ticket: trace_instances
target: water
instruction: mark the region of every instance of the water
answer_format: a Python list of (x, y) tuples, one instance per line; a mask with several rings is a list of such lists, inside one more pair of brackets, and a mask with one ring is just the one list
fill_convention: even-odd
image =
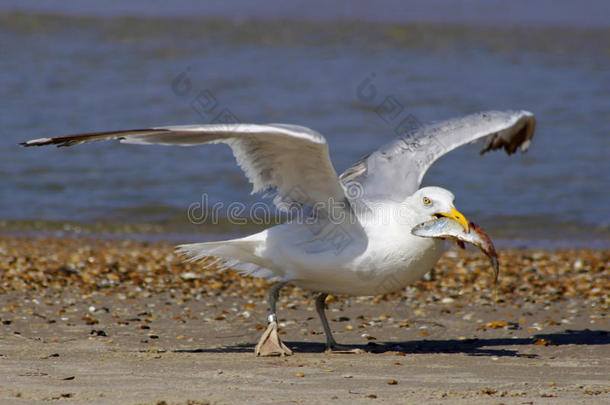
[[(392, 95), (404, 105), (404, 111), (423, 123), (490, 109), (527, 109), (537, 114), (538, 128), (529, 153), (510, 157), (498, 152), (478, 157), (478, 145), (458, 149), (437, 162), (424, 178), (425, 185), (439, 185), (453, 190), (459, 210), (507, 244), (526, 245), (543, 241), (552, 246), (610, 246), (610, 24), (598, 15), (605, 2), (593, 2), (586, 15), (562, 2), (548, 14), (543, 7), (526, 18), (514, 11), (506, 21), (490, 7), (477, 19), (464, 10), (440, 14), (419, 5), (413, 14), (378, 10), (362, 0), (355, 9), (337, 8), (331, 14), (274, 7), (272, 2), (258, 8), (202, 5), (184, 0), (171, 14), (162, 3), (154, 3), (142, 13), (137, 1), (125, 10), (112, 1), (103, 10), (64, 2), (8, 2), (0, 7), (2, 151), (0, 155), (0, 231), (30, 230), (35, 232), (84, 230), (96, 233), (136, 233), (184, 239), (208, 239), (246, 233), (258, 228), (254, 223), (242, 227), (222, 222), (221, 226), (195, 225), (187, 220), (187, 207), (206, 198), (208, 204), (242, 201), (250, 206), (261, 198), (254, 196), (226, 146), (187, 148), (96, 143), (70, 148), (23, 149), (16, 144), (28, 139), (72, 133), (162, 125), (212, 122), (219, 114), (230, 114), (243, 122), (283, 122), (310, 126), (327, 136), (333, 161), (338, 173), (394, 136), (394, 124), (383, 121), (375, 112), (375, 104)], [(363, 103), (357, 96), (357, 86), (370, 77), (379, 92), (374, 104)], [(203, 91), (217, 100), (213, 112), (197, 112), (191, 102)], [(192, 86), (185, 89), (171, 88), (178, 76), (187, 77)]]

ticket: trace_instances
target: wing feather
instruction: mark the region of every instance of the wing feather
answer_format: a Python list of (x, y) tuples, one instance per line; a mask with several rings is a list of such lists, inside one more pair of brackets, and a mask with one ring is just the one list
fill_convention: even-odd
[(183, 125), (121, 131), (100, 132), (31, 140), (20, 144), (24, 146), (41, 146), (45, 145), (70, 146), (93, 141), (114, 139), (127, 144), (152, 144), (192, 146), (210, 143), (226, 143), (231, 147), (237, 162), (253, 185), (253, 193), (274, 189), (279, 197), (275, 203), (296, 202), (310, 206), (319, 202), (325, 204), (331, 199), (335, 201), (343, 201), (345, 197), (342, 185), (330, 160), (327, 142), (322, 135), (306, 127), (281, 124), (258, 125), (252, 124), (214, 124), (210, 125)]
[(359, 200), (366, 202), (389, 200), (402, 201), (418, 189), (427, 170), (437, 159), (454, 149), (465, 144), (477, 141), (487, 141), (485, 146), (481, 151), (481, 155), (491, 150), (504, 149), (509, 156), (521, 148), (522, 152), (526, 151), (533, 136), (536, 122), (533, 114), (527, 111), (489, 111), (436, 123), (421, 127), (404, 136), (399, 137), (362, 159), (343, 173), (340, 178), (347, 188), (352, 183), (357, 183), (362, 191)]

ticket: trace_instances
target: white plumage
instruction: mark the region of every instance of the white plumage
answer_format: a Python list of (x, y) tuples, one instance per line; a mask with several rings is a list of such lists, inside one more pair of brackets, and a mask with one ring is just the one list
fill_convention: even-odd
[(101, 139), (118, 139), (123, 143), (192, 146), (208, 143), (226, 143), (231, 147), (237, 162), (253, 185), (253, 192), (273, 190), (277, 193), (275, 201), (281, 209), (293, 204), (299, 207), (302, 215), (291, 221), (243, 238), (225, 241), (181, 245), (177, 248), (190, 260), (198, 260), (208, 256), (218, 256), (225, 264), (248, 274), (282, 282), (270, 295), (271, 309), (270, 326), (256, 348), (258, 354), (291, 354), (276, 335), (275, 300), (280, 287), (286, 282), (321, 293), (317, 301), (317, 308), (323, 323), (329, 349), (336, 346), (323, 311), (323, 301), (327, 294), (371, 295), (395, 291), (417, 280), (434, 266), (443, 252), (443, 241), (415, 236), (410, 232), (413, 227), (436, 216), (449, 216), (467, 227), (468, 222), (453, 206), (454, 197), (451, 192), (437, 187), (418, 188), (427, 169), (439, 157), (463, 144), (479, 140), (488, 142), (481, 153), (502, 148), (510, 155), (519, 148), (526, 150), (533, 135), (536, 121), (531, 113), (524, 111), (491, 111), (428, 125), (398, 138), (363, 158), (339, 177), (331, 163), (325, 138), (313, 130), (300, 126), (277, 124), (264, 125), (244, 124), (172, 126), (135, 130), (108, 132), (39, 139), (25, 142), (24, 146), (54, 145), (67, 146)]

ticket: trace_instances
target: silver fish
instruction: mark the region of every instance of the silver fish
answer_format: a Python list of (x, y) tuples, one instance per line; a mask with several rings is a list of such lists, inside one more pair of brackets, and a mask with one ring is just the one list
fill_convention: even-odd
[(499, 264), (495, 248), (490, 238), (479, 226), (472, 222), (469, 222), (469, 232), (465, 231), (461, 224), (454, 220), (447, 217), (441, 217), (441, 218), (430, 220), (417, 225), (410, 231), (415, 236), (434, 238), (454, 238), (463, 249), (463, 242), (469, 243), (481, 249), (487, 256), (490, 260), (494, 270), (494, 284), (497, 283), (499, 272)]

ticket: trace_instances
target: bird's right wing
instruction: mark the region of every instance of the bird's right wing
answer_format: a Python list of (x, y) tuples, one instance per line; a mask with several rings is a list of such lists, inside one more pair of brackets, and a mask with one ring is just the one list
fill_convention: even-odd
[(291, 203), (296, 202), (310, 207), (317, 203), (328, 204), (330, 200), (343, 203), (345, 199), (343, 187), (330, 160), (326, 139), (320, 134), (308, 128), (294, 125), (276, 124), (263, 125), (249, 124), (211, 124), (209, 125), (189, 125), (158, 127), (154, 128), (92, 133), (31, 140), (20, 144), (24, 146), (39, 146), (46, 145), (69, 146), (92, 141), (116, 139), (123, 143), (134, 144), (153, 144), (191, 146), (210, 143), (225, 143), (231, 147), (237, 162), (253, 185), (253, 192), (276, 190), (277, 196), (276, 203)]

